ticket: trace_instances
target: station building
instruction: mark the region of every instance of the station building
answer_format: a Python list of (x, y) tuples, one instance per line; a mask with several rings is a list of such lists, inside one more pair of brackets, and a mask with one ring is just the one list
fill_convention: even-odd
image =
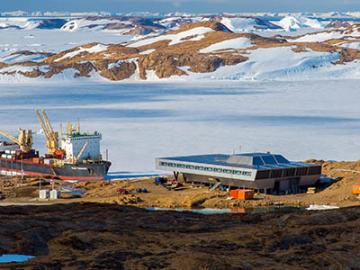
[(177, 179), (180, 175), (185, 182), (198, 183), (213, 185), (219, 182), (223, 185), (231, 187), (252, 189), (259, 192), (268, 193), (296, 193), (309, 186), (314, 185), (321, 175), (321, 165), (301, 162), (294, 162), (288, 160), (280, 154), (264, 153), (245, 153), (236, 155), (216, 154), (188, 156), (156, 158), (156, 169), (173, 172)]

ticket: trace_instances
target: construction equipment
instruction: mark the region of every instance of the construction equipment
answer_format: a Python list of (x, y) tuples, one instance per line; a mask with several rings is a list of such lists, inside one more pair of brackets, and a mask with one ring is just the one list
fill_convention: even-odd
[(39, 111), (41, 110), (36, 110), (36, 114), (43, 130), (46, 138), (46, 144), (48, 151), (48, 153), (55, 156), (56, 157), (62, 158), (65, 154), (63, 150), (59, 148), (59, 134), (53, 130), (53, 128), (47, 115), (45, 110)]
[(3, 131), (0, 131), (0, 135), (1, 135), (7, 138), (13, 142), (19, 145), (20, 149), (24, 152), (28, 152), (32, 149), (33, 141), (32, 136), (32, 132), (31, 130), (27, 130), (19, 129), (19, 132), (18, 139), (7, 133)]

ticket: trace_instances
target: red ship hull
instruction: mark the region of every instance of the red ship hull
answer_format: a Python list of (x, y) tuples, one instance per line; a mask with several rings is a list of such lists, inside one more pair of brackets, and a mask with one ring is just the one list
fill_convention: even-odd
[(0, 158), (0, 173), (7, 175), (24, 175), (37, 177), (41, 177), (64, 180), (89, 181), (99, 181), (104, 180), (111, 165), (111, 163), (107, 161), (103, 161), (91, 163), (70, 164), (66, 164), (66, 163), (62, 166), (58, 166), (43, 164), (35, 163), (30, 160), (16, 160), (6, 159)]

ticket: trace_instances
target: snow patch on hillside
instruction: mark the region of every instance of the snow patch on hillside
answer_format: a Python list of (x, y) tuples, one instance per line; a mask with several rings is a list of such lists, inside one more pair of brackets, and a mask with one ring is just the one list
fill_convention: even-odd
[(221, 50), (232, 49), (244, 49), (252, 46), (251, 40), (247, 38), (243, 37), (241, 37), (239, 38), (227, 40), (213, 44), (206, 48), (200, 50), (200, 53), (210, 53)]
[[(204, 34), (209, 32), (213, 32), (214, 30), (208, 27), (195, 27), (195, 28), (177, 33), (178, 34), (168, 34), (150, 38), (145, 39), (129, 44), (128, 47), (139, 47), (155, 43), (161, 41), (168, 40), (170, 41), (169, 45), (174, 45), (185, 41), (194, 40), (199, 40), (199, 35), (201, 40), (204, 36)], [(189, 37), (193, 37), (190, 39), (185, 39)]]
[(140, 52), (141, 55), (145, 55), (153, 53), (155, 50), (156, 49), (151, 49), (147, 50)]
[(29, 61), (36, 62), (40, 62), (47, 58), (47, 56), (46, 55), (38, 54), (25, 55), (23, 54), (13, 54), (3, 57), (0, 58), (0, 62), (2, 62), (8, 64), (12, 64), (16, 63)]
[(341, 47), (353, 49), (360, 50), (360, 42), (346, 42), (348, 43), (343, 43), (340, 45)]
[(108, 46), (102, 44), (98, 44), (94, 46), (89, 48), (80, 47), (73, 51), (68, 53), (61, 57), (55, 60), (55, 62), (58, 62), (63, 60), (67, 58), (72, 58), (84, 52), (89, 53), (98, 53), (107, 50)]
[(323, 42), (332, 39), (336, 39), (344, 37), (342, 36), (344, 35), (339, 32), (335, 31), (330, 31), (332, 32), (323, 32), (312, 34), (308, 34), (296, 39), (292, 40), (288, 40), (288, 41), (293, 42)]
[(279, 47), (275, 48), (258, 49), (253, 51), (248, 55), (249, 59), (246, 61), (233, 66), (223, 66), (214, 72), (205, 74), (191, 74), (194, 78), (199, 79), (226, 80), (278, 80), (307, 79), (312, 77), (311, 73), (317, 70), (334, 66), (332, 62), (339, 60), (339, 55), (337, 52), (333, 53), (325, 53), (312, 51), (308, 51), (299, 53), (294, 53), (290, 47)]
[(78, 70), (71, 68), (64, 69), (64, 70), (57, 74), (56, 74), (49, 78), (40, 77), (36, 78), (36, 79), (24, 76), (20, 72), (30, 72), (38, 69), (41, 71), (46, 72), (46, 66), (40, 67), (30, 67), (16, 66), (13, 66), (2, 69), (0, 69), (0, 73), (5, 72), (16, 72), (13, 74), (0, 74), (0, 84), (18, 83), (21, 84), (23, 83), (28, 84), (40, 83), (41, 84), (48, 83), (67, 82), (71, 84), (81, 82), (87, 83), (92, 82), (107, 82), (109, 81), (100, 76), (97, 72), (93, 71), (89, 73), (89, 77), (80, 77), (75, 75), (79, 73)]
[(108, 69), (118, 68), (122, 65), (120, 64), (127, 63), (136, 63), (138, 59), (136, 58), (130, 58), (132, 59), (119, 60), (114, 63), (112, 63), (108, 64)]

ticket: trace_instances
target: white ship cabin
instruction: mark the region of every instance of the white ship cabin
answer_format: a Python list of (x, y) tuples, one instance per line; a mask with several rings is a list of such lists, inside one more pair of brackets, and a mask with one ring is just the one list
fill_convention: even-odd
[(87, 133), (76, 133), (68, 134), (64, 135), (61, 139), (61, 147), (66, 153), (66, 159), (71, 160), (75, 160), (79, 161), (84, 160), (101, 160), (100, 143), (102, 136), (99, 132), (95, 132), (91, 134)]

